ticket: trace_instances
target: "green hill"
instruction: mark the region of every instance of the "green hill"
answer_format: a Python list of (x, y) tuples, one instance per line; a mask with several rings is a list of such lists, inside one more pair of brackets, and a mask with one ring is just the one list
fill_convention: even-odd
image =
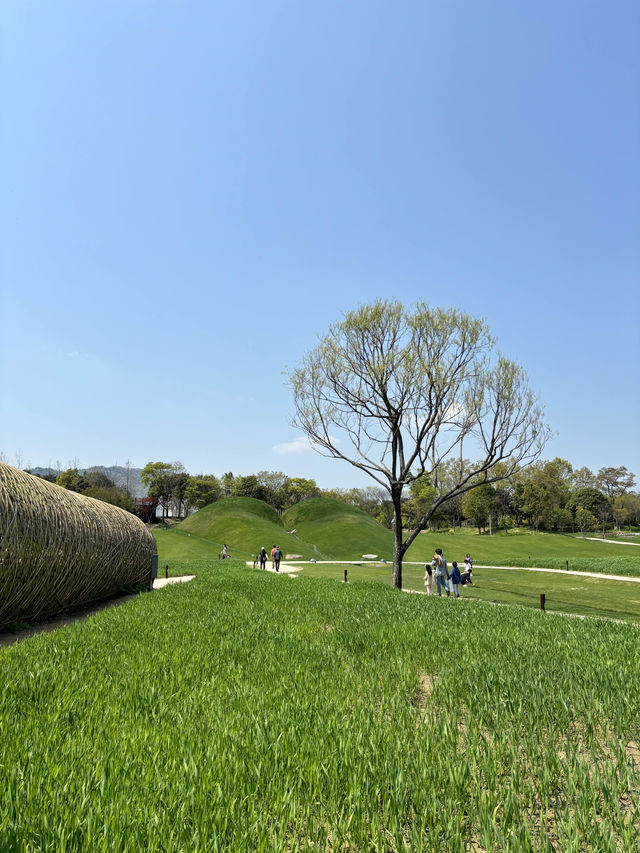
[(393, 541), (391, 532), (383, 527), (370, 516), (361, 510), (337, 500), (328, 498), (315, 498), (297, 504), (286, 511), (282, 519), (286, 529), (295, 529), (298, 537), (306, 542), (312, 542), (317, 546), (318, 552), (326, 558), (344, 560), (360, 560), (363, 554), (372, 553), (391, 561), (393, 550)]
[(314, 547), (287, 533), (283, 526), (283, 521), (274, 509), (264, 502), (251, 498), (239, 497), (225, 499), (205, 507), (179, 524), (175, 529), (175, 534), (180, 535), (190, 534), (212, 542), (221, 550), (223, 544), (227, 544), (232, 555), (248, 559), (259, 552), (261, 546), (265, 547), (269, 553), (274, 544), (279, 545), (284, 555), (291, 554), (301, 555), (305, 559), (319, 555)]

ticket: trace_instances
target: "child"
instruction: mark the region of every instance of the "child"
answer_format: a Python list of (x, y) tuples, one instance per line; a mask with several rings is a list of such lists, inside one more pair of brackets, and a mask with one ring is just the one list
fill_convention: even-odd
[(431, 563), (427, 562), (425, 565), (425, 570), (424, 583), (426, 587), (427, 595), (433, 595), (433, 570), (436, 565), (435, 560)]
[(452, 568), (449, 577), (451, 581), (453, 589), (454, 595), (457, 598), (461, 597), (460, 596), (459, 586), (460, 587), (461, 574), (456, 561), (452, 561)]

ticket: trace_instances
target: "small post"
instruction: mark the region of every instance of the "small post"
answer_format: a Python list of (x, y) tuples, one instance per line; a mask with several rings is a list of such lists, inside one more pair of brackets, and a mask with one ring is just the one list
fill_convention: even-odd
[(165, 578), (169, 579), (168, 578), (168, 564), (166, 564), (165, 567)]
[(546, 597), (544, 593), (540, 593), (540, 609), (545, 612), (545, 607)]
[(347, 569), (344, 569), (344, 583), (347, 583)]
[(566, 571), (570, 570), (569, 569), (569, 564), (567, 559), (566, 561)]

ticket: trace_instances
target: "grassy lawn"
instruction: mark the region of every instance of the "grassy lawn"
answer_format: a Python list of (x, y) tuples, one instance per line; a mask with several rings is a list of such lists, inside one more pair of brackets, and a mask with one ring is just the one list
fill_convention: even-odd
[[(473, 575), (474, 585), (461, 588), (461, 596), (465, 599), (478, 600), (517, 605), (539, 609), (541, 592), (546, 596), (546, 611), (605, 617), (640, 622), (640, 583), (636, 583), (584, 577), (568, 574), (522, 571), (492, 568), (475, 570)], [(328, 577), (342, 581), (346, 567), (349, 581), (376, 581), (389, 586), (391, 578), (391, 565), (367, 564), (300, 564), (300, 573), (310, 577)], [(422, 565), (403, 564), (403, 588), (424, 592), (424, 570)]]
[(587, 540), (568, 535), (522, 532), (496, 533), (492, 536), (482, 535), (466, 530), (453, 533), (421, 533), (408, 552), (406, 559), (410, 561), (425, 561), (431, 558), (436, 547), (441, 547), (449, 563), (456, 559), (461, 566), (466, 553), (470, 553), (475, 564), (532, 567), (530, 566), (564, 569), (567, 560), (570, 569), (640, 576), (640, 547)]
[(195, 559), (175, 565), (180, 572), (196, 570), (197, 580), (145, 595), (74, 625), (0, 651), (3, 678), (0, 706), (0, 849), (22, 853), (41, 851), (189, 851), (402, 850), (465, 853), (470, 850), (549, 851), (638, 850), (640, 819), (640, 659), (637, 654), (640, 628), (608, 622), (572, 619), (520, 609), (399, 594), (377, 583), (340, 584), (325, 578), (292, 578), (257, 572), (229, 560), (223, 566)]

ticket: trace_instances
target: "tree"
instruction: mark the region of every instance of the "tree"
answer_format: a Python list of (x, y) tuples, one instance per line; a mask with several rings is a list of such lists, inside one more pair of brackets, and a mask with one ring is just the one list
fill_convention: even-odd
[(234, 480), (231, 496), (236, 497), (252, 497), (256, 499), (266, 501), (268, 493), (266, 488), (259, 483), (256, 475), (250, 475), (246, 476), (237, 476)]
[(105, 486), (90, 486), (84, 493), (85, 495), (119, 507), (133, 513), (134, 511), (134, 502), (128, 494), (125, 489), (112, 485), (111, 487)]
[(84, 476), (85, 479), (88, 483), (88, 488), (101, 489), (109, 489), (114, 488), (115, 484), (114, 481), (101, 471), (97, 470), (91, 470), (89, 471), (85, 471)]
[(80, 492), (84, 492), (89, 486), (88, 482), (79, 472), (77, 468), (69, 468), (64, 471), (60, 472), (56, 479), (56, 484), (71, 491)]
[(576, 488), (594, 488), (596, 485), (596, 477), (588, 467), (583, 467), (575, 471), (574, 470), (573, 487)]
[(597, 525), (597, 519), (594, 514), (583, 506), (578, 506), (576, 511), (575, 518), (576, 523), (582, 535), (586, 531), (594, 531)]
[(150, 462), (140, 471), (140, 480), (148, 489), (148, 496), (157, 498), (159, 503), (163, 508), (163, 516), (167, 517), (171, 501), (176, 505), (178, 516), (182, 511), (185, 492), (188, 481), (188, 477), (183, 466), (180, 462), (169, 463), (165, 462)]
[(320, 492), (314, 479), (296, 478), (292, 478), (288, 480), (287, 491), (287, 504), (293, 505), (302, 501), (319, 496)]
[(267, 497), (263, 498), (281, 514), (287, 504), (287, 490), (289, 482), (289, 477), (283, 473), (278, 471), (270, 471), (262, 470), (256, 475), (258, 483), (265, 488)]
[(587, 487), (578, 489), (572, 492), (566, 505), (569, 510), (577, 514), (578, 507), (582, 507), (591, 513), (593, 516), (598, 517), (601, 507), (609, 505), (607, 499), (601, 492), (594, 488)]
[(635, 485), (635, 475), (627, 471), (626, 467), (622, 466), (617, 468), (609, 467), (599, 469), (597, 477), (597, 485), (611, 500), (622, 495)]
[(220, 497), (221, 491), (220, 481), (213, 475), (202, 475), (198, 477), (190, 477), (185, 490), (185, 500), (187, 508), (194, 507), (198, 509), (217, 501)]
[(462, 506), (464, 517), (472, 520), (477, 528), (479, 534), (484, 529), (491, 516), (496, 513), (496, 500), (495, 489), (490, 484), (484, 484), (472, 489), (465, 494), (462, 501)]
[[(446, 501), (483, 482), (492, 483), (504, 479), (505, 471), (496, 469), (497, 462), (507, 462), (506, 474), (538, 458), (550, 434), (521, 366), (493, 353), (494, 342), (485, 323), (455, 309), (431, 309), (422, 301), (409, 310), (397, 301), (378, 301), (347, 313), (289, 375), (296, 412), (294, 425), (303, 430), (319, 453), (351, 463), (388, 491), (394, 508), (393, 587), (402, 588), (402, 561), (408, 548)], [(405, 487), (426, 474), (434, 483), (438, 470), (448, 459), (462, 457), (463, 442), (471, 445), (480, 457), (447, 488), (437, 492), (421, 518), (404, 538), (402, 523), (402, 498)]]

